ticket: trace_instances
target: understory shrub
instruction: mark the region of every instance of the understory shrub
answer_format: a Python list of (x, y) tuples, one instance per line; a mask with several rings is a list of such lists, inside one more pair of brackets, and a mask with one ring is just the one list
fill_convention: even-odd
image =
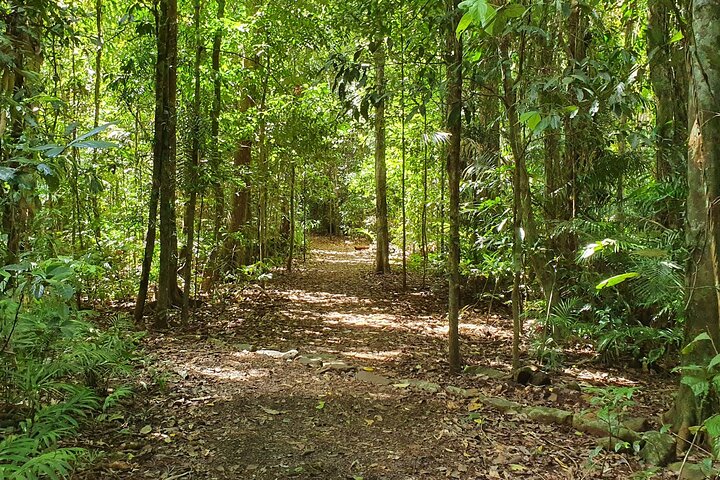
[(78, 310), (72, 306), (77, 276), (74, 263), (67, 259), (55, 259), (36, 263), (25, 263), (3, 267), (0, 271), (0, 300), (0, 479), (65, 478), (73, 471), (73, 465), (89, 453), (83, 449), (62, 447), (78, 430), (82, 421), (95, 413), (112, 408), (120, 399), (130, 394), (130, 389), (122, 384), (131, 372), (138, 337), (126, 322), (119, 318), (114, 320), (109, 327), (101, 329), (91, 322), (89, 313)]

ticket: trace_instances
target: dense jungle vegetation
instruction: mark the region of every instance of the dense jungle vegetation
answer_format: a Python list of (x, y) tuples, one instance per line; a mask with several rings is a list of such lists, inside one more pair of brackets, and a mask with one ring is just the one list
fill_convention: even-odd
[[(480, 311), (513, 319), (510, 367), (518, 381), (529, 366), (552, 373), (582, 362), (619, 366), (670, 379), (676, 388), (660, 428), (681, 455), (696, 446), (709, 467), (720, 450), (720, 61), (720, 3), (713, 0), (465, 0), (231, 1), (221, 0), (4, 0), (0, 5), (0, 453), (0, 478), (65, 478), (95, 455), (72, 440), (88, 423), (119, 418), (148, 359), (141, 353), (144, 337), (183, 331), (207, 306), (229, 303), (228, 290), (256, 283), (262, 288), (304, 266), (319, 235), (341, 236), (372, 257), (376, 278), (395, 278), (398, 296), (428, 291), (446, 301), (444, 371), (461, 374), (473, 340), (460, 334), (465, 316)], [(595, 393), (610, 414), (623, 407), (632, 392), (608, 389)]]

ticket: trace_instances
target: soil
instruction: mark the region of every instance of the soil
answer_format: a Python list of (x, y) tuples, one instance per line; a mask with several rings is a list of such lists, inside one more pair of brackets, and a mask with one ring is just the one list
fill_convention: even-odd
[[(356, 250), (352, 242), (315, 238), (311, 255), (290, 274), (275, 272), (264, 284), (225, 290), (220, 301), (209, 302), (195, 311), (190, 325), (163, 334), (151, 332), (143, 341), (146, 363), (139, 371), (134, 397), (125, 403), (123, 411), (91, 426), (80, 445), (102, 452), (89, 468), (74, 475), (75, 479), (444, 479), (588, 479), (593, 478), (626, 479), (646, 469), (635, 456), (595, 451), (600, 439), (574, 431), (573, 427), (537, 424), (518, 414), (504, 414), (443, 390), (448, 386), (478, 389), (483, 395), (502, 397), (529, 405), (591, 411), (590, 397), (577, 386), (636, 386), (632, 413), (652, 420), (667, 407), (676, 384), (673, 378), (620, 365), (615, 369), (584, 360), (551, 374), (552, 386), (522, 386), (510, 380), (511, 321), (504, 316), (467, 308), (460, 319), (464, 363), (492, 368), (508, 374), (505, 380), (470, 374), (450, 375), (446, 359), (445, 295), (442, 288), (422, 288), (420, 278), (411, 273), (405, 293), (399, 273), (383, 276), (372, 274), (373, 250)], [(252, 349), (298, 350), (298, 358), (274, 358)], [(414, 388), (407, 379), (431, 382), (444, 387), (436, 392)], [(357, 371), (370, 373), (368, 382), (356, 378)], [(672, 478), (661, 471), (654, 478)]]

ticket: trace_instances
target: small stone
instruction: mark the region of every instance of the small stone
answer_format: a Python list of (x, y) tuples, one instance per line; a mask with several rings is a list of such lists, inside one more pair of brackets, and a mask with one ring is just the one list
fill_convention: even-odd
[(322, 359), (315, 357), (303, 356), (299, 356), (295, 358), (297, 362), (303, 365), (309, 366), (317, 368), (322, 367), (323, 363)]
[(328, 362), (324, 362), (320, 373), (324, 373), (331, 370), (340, 371), (350, 371), (355, 370), (355, 367), (346, 363), (342, 361), (330, 361)]
[(389, 385), (393, 382), (389, 378), (363, 370), (361, 370), (356, 373), (356, 379), (365, 382), (377, 385)]
[(543, 407), (537, 406), (539, 407), (530, 407), (525, 410), (524, 411), (528, 418), (536, 422), (546, 424), (571, 425), (573, 420), (573, 413), (568, 411), (554, 408)]
[(518, 411), (522, 409), (522, 405), (516, 402), (511, 401), (503, 398), (497, 397), (490, 397), (482, 400), (484, 404), (502, 412), (505, 413), (513, 411)]
[(286, 352), (281, 352), (277, 350), (262, 349), (256, 351), (256, 353), (262, 355), (277, 359), (291, 360), (298, 355), (298, 351), (293, 349)]
[(439, 384), (430, 382), (413, 379), (404, 379), (399, 382), (409, 384), (411, 387), (431, 393), (436, 393), (440, 391), (441, 387)]
[(488, 367), (480, 366), (466, 366), (463, 371), (463, 372), (467, 374), (480, 376), (490, 378), (488, 379), (503, 380), (508, 378), (508, 374), (499, 370)]
[(298, 356), (299, 352), (294, 349), (292, 349), (282, 354), (281, 359), (288, 360), (292, 360)]
[(676, 451), (676, 442), (673, 436), (668, 434), (655, 431), (645, 433), (642, 437), (644, 444), (639, 453), (640, 457), (644, 459), (649, 464), (657, 466), (665, 466), (674, 460)]
[(284, 353), (276, 350), (265, 349), (261, 349), (256, 351), (257, 354), (267, 356), (269, 357), (278, 359), (282, 357)]
[(452, 386), (447, 386), (445, 389), (447, 393), (465, 398), (471, 398), (480, 396), (480, 391), (475, 388), (466, 389), (458, 387)]

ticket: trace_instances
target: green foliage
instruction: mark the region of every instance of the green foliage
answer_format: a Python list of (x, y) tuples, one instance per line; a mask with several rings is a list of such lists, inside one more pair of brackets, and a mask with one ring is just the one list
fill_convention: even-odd
[(8, 413), (10, 422), (0, 432), (0, 479), (66, 478), (72, 470), (72, 465), (86, 454), (81, 448), (57, 448), (58, 441), (75, 433), (81, 420), (101, 408), (109, 409), (129, 393), (129, 388), (114, 385), (129, 376), (134, 359), (137, 337), (126, 322), (117, 319), (110, 327), (101, 330), (87, 320), (87, 314), (75, 310), (69, 305), (77, 279), (71, 262), (61, 259), (54, 259), (35, 264), (28, 263), (7, 266), (0, 270), (8, 293), (0, 297), (0, 396), (0, 404)]

